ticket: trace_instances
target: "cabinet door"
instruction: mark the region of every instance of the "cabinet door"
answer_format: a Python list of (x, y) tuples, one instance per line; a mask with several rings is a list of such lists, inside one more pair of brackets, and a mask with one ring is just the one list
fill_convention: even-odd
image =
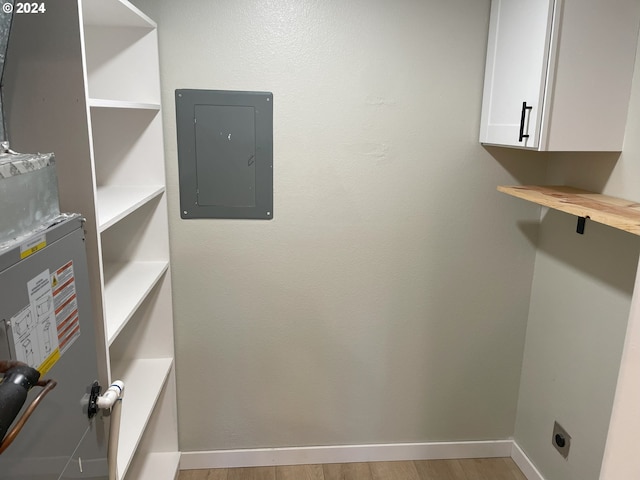
[(538, 149), (544, 96), (548, 62), (554, 0), (492, 0), (482, 113), (480, 141), (485, 143)]

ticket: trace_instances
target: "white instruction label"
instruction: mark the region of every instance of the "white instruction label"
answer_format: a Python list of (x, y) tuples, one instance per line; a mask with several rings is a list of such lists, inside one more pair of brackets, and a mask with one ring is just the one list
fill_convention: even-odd
[(60, 356), (57, 327), (54, 308), (54, 303), (49, 270), (45, 270), (27, 283), (29, 305), (23, 309), (11, 319), (12, 329), (17, 359), (38, 370), (43, 375), (53, 366)]
[(36, 327), (36, 322), (30, 305), (28, 305), (11, 318), (12, 331), (16, 352), (16, 358), (32, 367), (37, 367), (41, 358), (40, 353), (38, 335)]

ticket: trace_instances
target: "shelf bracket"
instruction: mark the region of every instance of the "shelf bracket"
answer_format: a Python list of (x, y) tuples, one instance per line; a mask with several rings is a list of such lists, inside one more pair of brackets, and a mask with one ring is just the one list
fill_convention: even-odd
[(590, 217), (578, 217), (576, 232), (579, 234), (584, 234), (586, 219)]

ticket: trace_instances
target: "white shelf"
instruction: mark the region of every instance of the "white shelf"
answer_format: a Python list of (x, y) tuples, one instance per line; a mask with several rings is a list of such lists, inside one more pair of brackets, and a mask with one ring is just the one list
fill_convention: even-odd
[(120, 0), (116, 1), (94, 0), (82, 0), (83, 21), (84, 25), (135, 27), (151, 29), (157, 27), (156, 23), (138, 9), (138, 8), (126, 1)]
[(168, 262), (134, 262), (105, 265), (105, 303), (107, 336), (108, 344), (111, 345), (147, 296), (168, 268)]
[(97, 195), (98, 215), (98, 230), (102, 232), (157, 196), (162, 194), (165, 190), (164, 186), (108, 186), (98, 187)]
[[(117, 457), (118, 471), (118, 478), (124, 478), (129, 467), (166, 380), (173, 362), (172, 358), (164, 358), (160, 359), (143, 359), (133, 360), (122, 370), (117, 367), (113, 369), (114, 379), (122, 379), (125, 383), (125, 391), (122, 404), (120, 432)], [(126, 401), (130, 397), (132, 401)]]
[(155, 103), (151, 103), (133, 102), (116, 100), (95, 98), (89, 98), (88, 103), (91, 108), (110, 108), (148, 110), (160, 110), (160, 104)]
[(131, 468), (128, 473), (128, 477), (138, 480), (174, 480), (176, 476), (179, 466), (180, 456), (180, 452), (170, 452), (168, 453), (153, 453), (145, 455), (144, 458), (136, 462), (136, 465)]

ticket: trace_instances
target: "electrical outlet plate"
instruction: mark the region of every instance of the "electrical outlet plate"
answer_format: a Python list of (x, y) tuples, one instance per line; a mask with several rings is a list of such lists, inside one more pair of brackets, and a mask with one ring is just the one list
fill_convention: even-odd
[(552, 437), (552, 444), (561, 455), (566, 459), (568, 458), (571, 442), (571, 437), (563, 427), (556, 421), (554, 425)]

